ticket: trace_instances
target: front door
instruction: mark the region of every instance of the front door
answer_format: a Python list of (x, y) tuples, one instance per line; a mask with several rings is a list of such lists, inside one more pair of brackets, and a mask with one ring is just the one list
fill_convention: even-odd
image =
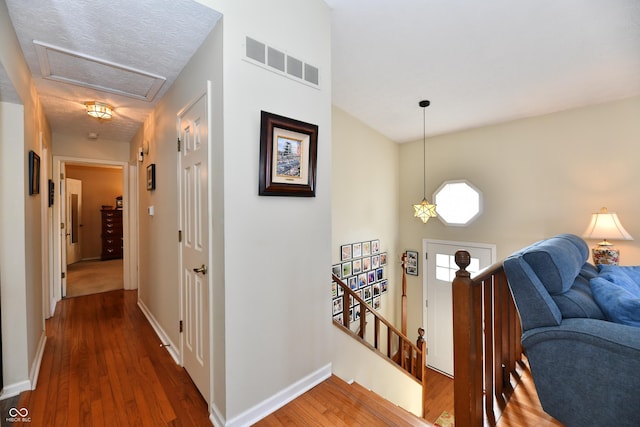
[(427, 346), (427, 366), (453, 377), (453, 318), (452, 295), (452, 282), (459, 267), (455, 264), (454, 256), (456, 251), (463, 249), (469, 252), (471, 257), (471, 263), (467, 269), (472, 275), (491, 265), (495, 262), (495, 245), (435, 241), (424, 239), (423, 244), (423, 252), (427, 254), (423, 278), (423, 294), (426, 298), (423, 310), (423, 322), (426, 326)]
[(66, 219), (65, 223), (66, 247), (66, 261), (67, 265), (77, 262), (81, 259), (80, 240), (80, 229), (82, 222), (81, 216), (82, 202), (82, 181), (76, 179), (66, 178), (65, 182), (66, 192)]
[(207, 402), (209, 402), (210, 388), (209, 308), (210, 274), (207, 270), (209, 262), (209, 224), (210, 220), (208, 205), (208, 154), (209, 144), (207, 95), (203, 94), (200, 98), (186, 108), (179, 114), (181, 149), (180, 153), (181, 229), (182, 234), (181, 245), (181, 290), (183, 327), (182, 340), (183, 365)]

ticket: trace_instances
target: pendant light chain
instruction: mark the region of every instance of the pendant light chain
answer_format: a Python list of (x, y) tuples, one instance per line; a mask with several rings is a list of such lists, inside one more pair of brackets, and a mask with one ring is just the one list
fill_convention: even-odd
[(423, 107), (423, 196), (426, 200), (426, 107), (427, 106)]

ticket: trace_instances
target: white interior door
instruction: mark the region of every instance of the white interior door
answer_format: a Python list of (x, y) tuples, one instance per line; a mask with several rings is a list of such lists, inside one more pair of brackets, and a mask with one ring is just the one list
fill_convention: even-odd
[(209, 230), (208, 197), (208, 138), (207, 95), (202, 95), (199, 99), (186, 108), (179, 116), (181, 148), (180, 155), (181, 219), (182, 238), (181, 247), (182, 291), (181, 289), (183, 326), (182, 341), (183, 365), (208, 403), (210, 392), (209, 304), (210, 274), (207, 270), (209, 261)]
[(77, 262), (81, 259), (81, 250), (80, 229), (82, 222), (81, 214), (82, 210), (82, 182), (75, 179), (65, 178), (66, 196), (66, 219), (65, 224), (66, 246), (66, 259), (67, 265)]
[(423, 321), (426, 325), (427, 345), (427, 366), (453, 377), (453, 320), (452, 297), (452, 282), (458, 269), (454, 257), (456, 251), (463, 249), (469, 252), (471, 257), (471, 262), (467, 269), (472, 275), (491, 265), (495, 262), (495, 245), (436, 241), (425, 239), (423, 243), (423, 253), (427, 254), (424, 264), (423, 285), (423, 295), (426, 295), (423, 316)]

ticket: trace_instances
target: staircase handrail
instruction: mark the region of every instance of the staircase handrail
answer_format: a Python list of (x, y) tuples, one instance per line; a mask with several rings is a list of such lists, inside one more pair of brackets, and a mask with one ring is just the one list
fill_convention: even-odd
[[(332, 273), (332, 279), (343, 291), (343, 319), (341, 324), (334, 319), (334, 323), (341, 326), (354, 335), (358, 336), (364, 343), (370, 345), (365, 339), (366, 327), (366, 316), (369, 311), (374, 317), (374, 342), (373, 346), (377, 352), (384, 356), (393, 363), (398, 365), (422, 385), (423, 417), (425, 412), (424, 403), (424, 398), (426, 391), (426, 343), (424, 339), (424, 330), (420, 327), (418, 339), (415, 344), (405, 335), (386, 319), (347, 285), (337, 276)], [(348, 313), (349, 301), (350, 296), (358, 302), (360, 310), (359, 327), (358, 333), (353, 333), (350, 328), (351, 321)], [(386, 353), (380, 350), (380, 335), (381, 323), (387, 327), (387, 344)], [(393, 335), (398, 336), (398, 349), (396, 354), (392, 354)], [(397, 357), (397, 361), (393, 359)]]

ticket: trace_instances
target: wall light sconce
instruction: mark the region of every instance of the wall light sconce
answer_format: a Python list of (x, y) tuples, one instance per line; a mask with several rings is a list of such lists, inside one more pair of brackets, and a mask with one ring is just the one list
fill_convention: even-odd
[(92, 102), (86, 102), (85, 104), (86, 110), (88, 115), (100, 121), (105, 120), (111, 120), (113, 113), (113, 107), (105, 103), (94, 101)]
[(624, 229), (619, 220), (616, 213), (608, 212), (606, 207), (603, 207), (599, 213), (593, 213), (590, 224), (582, 235), (587, 239), (603, 239), (596, 247), (592, 248), (592, 252), (593, 260), (595, 265), (605, 264), (612, 265), (617, 265), (619, 261), (619, 250), (612, 245), (607, 239), (616, 240), (633, 240), (633, 237)]

